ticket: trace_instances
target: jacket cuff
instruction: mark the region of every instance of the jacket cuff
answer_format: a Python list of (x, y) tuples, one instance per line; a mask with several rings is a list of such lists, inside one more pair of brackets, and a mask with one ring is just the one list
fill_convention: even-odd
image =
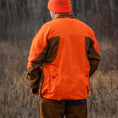
[(30, 88), (33, 89), (37, 89), (35, 88), (39, 89), (39, 84), (30, 84)]

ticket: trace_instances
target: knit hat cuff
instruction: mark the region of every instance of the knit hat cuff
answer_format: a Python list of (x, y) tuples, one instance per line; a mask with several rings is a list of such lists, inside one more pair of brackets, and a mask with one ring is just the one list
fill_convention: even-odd
[(68, 14), (71, 13), (71, 3), (70, 6), (63, 6), (61, 7), (60, 5), (56, 5), (52, 7), (50, 6), (52, 5), (48, 4), (48, 9), (53, 12), (56, 13), (64, 14)]

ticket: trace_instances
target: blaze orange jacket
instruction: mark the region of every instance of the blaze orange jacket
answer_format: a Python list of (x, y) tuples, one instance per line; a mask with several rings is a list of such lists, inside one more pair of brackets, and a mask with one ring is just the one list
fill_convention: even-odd
[(39, 30), (33, 40), (32, 43), (29, 56), (28, 59), (28, 67), (27, 78), (30, 84), (31, 88), (36, 88), (40, 89), (40, 93), (41, 97), (43, 97), (47, 99), (56, 100), (75, 100), (86, 99), (88, 93), (90, 89), (89, 81), (89, 77), (94, 73), (98, 66), (100, 59), (100, 55), (97, 41), (96, 40), (93, 30), (88, 26), (84, 23), (77, 19), (72, 15), (58, 15), (57, 18), (43, 25)]

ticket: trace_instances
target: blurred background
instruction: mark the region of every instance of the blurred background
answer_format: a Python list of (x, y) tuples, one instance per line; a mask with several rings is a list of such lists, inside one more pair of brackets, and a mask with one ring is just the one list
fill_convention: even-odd
[[(32, 95), (30, 90), (29, 85), (25, 79), (27, 59), (31, 43), (33, 38), (40, 27), (45, 23), (51, 20), (47, 6), (48, 0), (0, 0), (0, 118), (39, 118), (39, 97)], [(118, 0), (71, 0), (72, 4), (72, 13), (80, 20), (86, 23), (94, 30), (99, 44), (101, 56), (101, 61), (98, 69), (94, 75), (90, 79), (91, 90), (88, 96), (88, 118), (117, 118), (118, 116), (118, 56)]]

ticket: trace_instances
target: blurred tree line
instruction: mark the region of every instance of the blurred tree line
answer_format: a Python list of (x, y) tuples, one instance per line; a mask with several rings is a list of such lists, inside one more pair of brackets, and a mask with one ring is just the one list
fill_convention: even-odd
[[(14, 39), (14, 38), (19, 40), (28, 38), (32, 38), (37, 31), (40, 27), (41, 25), (50, 20), (51, 20), (47, 6), (48, 0), (0, 0), (0, 40), (4, 40), (6, 39), (10, 40)], [(117, 35), (118, 33), (118, 0), (71, 0), (72, 4), (72, 9), (73, 9), (72, 13), (74, 13), (77, 18), (83, 21), (93, 28), (95, 30), (96, 34), (102, 36), (106, 35), (111, 38)]]

